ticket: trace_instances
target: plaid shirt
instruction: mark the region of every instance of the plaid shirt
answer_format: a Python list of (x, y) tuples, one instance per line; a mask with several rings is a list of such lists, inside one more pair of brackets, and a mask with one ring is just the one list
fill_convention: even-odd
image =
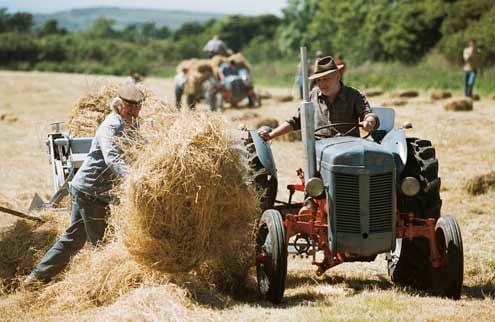
[[(333, 104), (328, 103), (327, 97), (316, 87), (310, 92), (310, 98), (315, 108), (315, 129), (333, 123), (356, 123), (364, 120), (366, 116), (373, 115), (376, 120), (376, 129), (379, 125), (379, 121), (377, 116), (373, 114), (370, 106), (364, 94), (352, 87), (347, 86), (341, 83), (341, 90)], [(295, 131), (301, 129), (300, 109), (298, 113), (287, 121)], [(331, 128), (321, 130), (316, 133), (315, 137), (331, 137), (338, 134)], [(341, 133), (345, 133), (353, 128), (353, 125), (343, 125), (334, 127)], [(355, 129), (347, 134), (358, 137), (361, 135), (357, 126)]]

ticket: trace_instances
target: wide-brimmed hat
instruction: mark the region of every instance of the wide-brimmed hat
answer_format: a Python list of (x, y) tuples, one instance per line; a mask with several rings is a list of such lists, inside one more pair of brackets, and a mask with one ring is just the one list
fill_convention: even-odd
[(345, 65), (337, 65), (334, 59), (330, 56), (326, 56), (316, 60), (314, 68), (314, 72), (311, 76), (307, 77), (312, 80), (315, 79), (319, 78), (342, 69)]

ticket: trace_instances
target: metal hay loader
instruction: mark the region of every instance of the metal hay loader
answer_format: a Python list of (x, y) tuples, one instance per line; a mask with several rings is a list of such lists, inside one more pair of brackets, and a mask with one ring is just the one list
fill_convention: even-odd
[[(336, 124), (314, 129), (314, 107), (308, 97), (306, 48), (301, 48), (301, 59), (305, 76), (304, 89), (304, 101), (301, 106), (302, 135), (305, 152), (305, 170), (298, 170), (299, 182), (287, 186), (290, 194), (288, 202), (274, 205), (277, 188), (276, 170), (270, 147), (255, 131), (249, 131), (247, 150), (255, 155), (251, 159), (251, 165), (256, 172), (255, 182), (264, 194), (261, 219), (257, 228), (256, 243), (256, 257), (257, 279), (260, 292), (269, 301), (279, 303), (283, 297), (287, 272), (288, 246), (293, 247), (298, 254), (309, 256), (317, 267), (316, 274), (321, 275), (330, 268), (344, 262), (361, 261), (373, 261), (378, 254), (386, 254), (389, 275), (395, 283), (431, 290), (436, 294), (456, 299), (460, 298), (463, 279), (463, 248), (460, 228), (455, 218), (449, 215), (441, 215), (440, 181), (435, 150), (428, 140), (406, 137), (405, 128), (394, 128), (394, 109), (374, 108), (380, 119), (380, 128), (364, 138), (353, 137), (340, 133), (333, 137), (316, 140), (314, 134), (324, 128), (335, 128)], [(301, 203), (291, 203), (292, 197), (296, 191), (304, 192), (305, 200)]]

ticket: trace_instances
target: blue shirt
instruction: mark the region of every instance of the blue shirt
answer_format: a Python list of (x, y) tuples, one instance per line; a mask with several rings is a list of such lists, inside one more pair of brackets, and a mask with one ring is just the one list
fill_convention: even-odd
[(126, 124), (120, 115), (115, 112), (111, 112), (99, 126), (93, 139), (90, 150), (81, 167), (75, 175), (71, 183), (72, 187), (80, 191), (105, 200), (109, 200), (108, 191), (112, 188), (112, 184), (114, 180), (123, 176), (128, 170), (127, 166), (122, 158), (122, 152), (117, 143), (116, 139), (121, 136)]

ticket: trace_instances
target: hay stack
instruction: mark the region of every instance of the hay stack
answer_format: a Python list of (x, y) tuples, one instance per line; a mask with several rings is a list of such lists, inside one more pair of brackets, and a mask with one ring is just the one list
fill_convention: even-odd
[(459, 98), (455, 98), (450, 100), (444, 105), (444, 109), (447, 111), (472, 111), (473, 109), (473, 101), (469, 98), (461, 97)]
[(118, 85), (112, 83), (111, 85), (103, 86), (98, 92), (89, 94), (79, 99), (79, 100), (74, 107), (69, 117), (68, 125), (69, 133), (70, 135), (79, 137), (90, 136), (94, 136), (97, 127), (111, 111), (109, 105), (110, 100), (117, 95)]
[(434, 100), (439, 100), (453, 97), (451, 93), (447, 91), (437, 90), (438, 91), (433, 91), (431, 95), (431, 99)]
[(376, 89), (372, 88), (364, 91), (365, 95), (368, 97), (379, 96), (383, 94), (385, 92), (381, 89)]
[[(70, 114), (68, 124), (69, 134), (77, 137), (94, 136), (96, 130), (99, 125), (111, 111), (109, 104), (112, 98), (116, 97), (119, 84), (110, 84), (104, 86), (95, 93), (91, 93), (79, 99)], [(143, 119), (161, 111), (168, 111), (171, 109), (167, 105), (156, 96), (153, 92), (141, 85), (137, 86), (143, 91), (145, 98), (142, 104), (142, 111), (139, 117)]]
[(0, 122), (10, 123), (8, 124), (14, 123), (18, 121), (18, 117), (11, 113), (5, 112), (0, 112)]
[(387, 101), (382, 103), (381, 105), (387, 107), (395, 107), (407, 105), (408, 101), (404, 99), (394, 99), (396, 100)]
[(180, 113), (171, 118), (162, 118), (162, 123), (158, 122), (155, 130), (144, 134), (148, 143), (130, 152), (131, 158), (136, 160), (128, 177), (119, 193), (121, 204), (113, 210), (112, 220), (118, 236), (137, 260), (166, 272), (181, 272), (200, 268), (209, 274), (205, 279), (213, 278), (216, 284), (227, 284), (241, 281), (252, 261), (253, 239), (251, 234), (258, 211), (258, 196), (254, 189), (247, 185), (247, 161), (240, 151), (238, 142), (226, 130), (229, 124), (216, 117), (192, 113)]
[(490, 190), (495, 189), (495, 171), (482, 175), (477, 176), (467, 180), (464, 186), (467, 192), (472, 195), (478, 195), (486, 193)]
[(393, 94), (394, 97), (409, 98), (417, 97), (420, 94), (416, 91), (412, 90), (406, 90), (404, 91), (398, 91)]

